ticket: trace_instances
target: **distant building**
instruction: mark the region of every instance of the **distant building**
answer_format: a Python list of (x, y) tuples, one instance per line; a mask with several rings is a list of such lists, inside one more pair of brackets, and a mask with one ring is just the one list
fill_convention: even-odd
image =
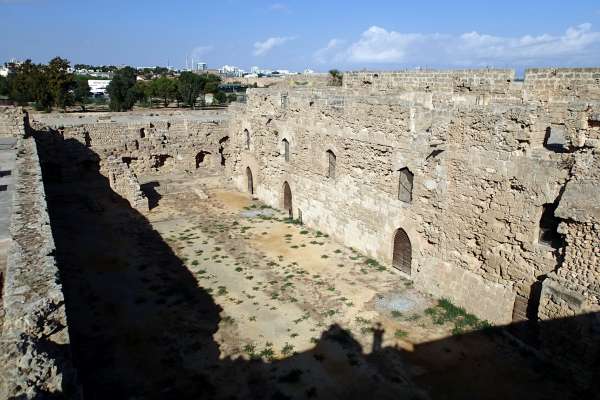
[(229, 77), (242, 77), (245, 71), (237, 67), (228, 65), (225, 65), (219, 69), (219, 73), (224, 76)]
[(9, 72), (9, 69), (5, 66), (0, 66), (0, 76), (7, 77)]
[(111, 81), (112, 80), (88, 80), (88, 84), (90, 88), (90, 91), (94, 96), (99, 95), (106, 95), (107, 91), (107, 88)]
[(202, 62), (198, 62), (196, 65), (196, 70), (199, 71), (206, 71), (207, 69), (207, 63)]

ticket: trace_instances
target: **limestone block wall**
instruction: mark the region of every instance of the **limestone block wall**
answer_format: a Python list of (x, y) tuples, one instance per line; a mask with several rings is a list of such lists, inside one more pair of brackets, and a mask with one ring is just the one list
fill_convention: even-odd
[(75, 371), (71, 362), (70, 343), (64, 298), (57, 268), (53, 254), (55, 250), (46, 204), (41, 172), (35, 143), (32, 138), (20, 139), (18, 154), (15, 171), (15, 188), (13, 200), (11, 229), (11, 242), (8, 255), (2, 302), (5, 313), (1, 334), (0, 350), (0, 398), (38, 399), (55, 396), (69, 398), (78, 398)]
[(356, 72), (344, 73), (343, 86), (347, 89), (366, 89), (376, 91), (387, 91), (394, 90), (420, 92), (468, 92), (479, 91), (503, 93), (508, 92), (515, 77), (515, 70), (488, 69), (486, 70), (449, 70), (445, 71), (435, 70), (411, 70), (388, 72)]
[(149, 207), (148, 198), (142, 193), (138, 179), (128, 166), (119, 159), (113, 156), (109, 156), (107, 160), (103, 160), (100, 164), (100, 171), (103, 175), (108, 177), (110, 187), (118, 194), (127, 199), (131, 207), (141, 212), (145, 212), (149, 211)]
[(600, 100), (600, 68), (534, 68), (525, 70), (524, 91), (524, 96), (527, 101), (539, 100), (542, 101), (560, 101), (566, 99), (571, 100), (575, 100), (579, 99), (584, 101), (593, 100)]
[[(175, 173), (187, 173), (191, 174), (209, 171), (217, 173), (227, 166), (228, 150), (228, 138), (223, 126), (226, 116), (219, 112), (215, 114), (198, 111), (140, 114), (106, 113), (94, 119), (90, 118), (88, 114), (61, 116), (37, 114), (32, 116), (32, 127), (39, 131), (46, 131), (55, 136), (60, 136), (64, 141), (74, 140), (97, 155), (102, 161), (111, 156), (118, 157), (138, 176)], [(86, 157), (74, 157), (72, 163), (86, 162)]]
[(20, 107), (0, 107), (0, 135), (4, 136), (21, 137), (23, 136), (25, 132), (24, 119), (26, 115), (25, 111)]
[[(560, 120), (567, 137), (574, 138), (583, 133), (579, 121), (587, 120), (589, 111), (566, 103), (561, 110), (509, 101), (475, 104), (453, 103), (450, 96), (446, 101), (428, 102), (426, 96), (380, 95), (367, 91), (328, 88), (313, 90), (249, 90), (247, 107), (234, 117), (230, 125), (234, 157), (233, 180), (240, 189), (247, 190), (247, 170), (251, 171), (255, 195), (273, 206), (283, 207), (283, 185), (286, 181), (292, 189), (294, 217), (301, 212), (303, 221), (389, 265), (392, 261), (393, 238), (399, 227), (406, 232), (412, 245), (412, 277), (418, 286), (440, 297), (448, 297), (468, 310), (495, 323), (506, 323), (523, 318), (534, 286), (559, 265), (561, 252), (539, 241), (539, 227), (543, 206), (556, 202), (570, 176), (574, 154), (553, 151), (543, 146), (550, 121)], [(409, 204), (398, 200), (399, 171), (406, 167), (414, 174), (413, 201)], [(336, 155), (336, 178), (328, 177), (328, 149)], [(290, 144), (289, 162), (284, 158), (284, 139)], [(246, 141), (246, 130), (250, 136), (249, 147)]]

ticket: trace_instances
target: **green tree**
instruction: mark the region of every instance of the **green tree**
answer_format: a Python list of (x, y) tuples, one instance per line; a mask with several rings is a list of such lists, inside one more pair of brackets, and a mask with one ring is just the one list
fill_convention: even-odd
[(227, 95), (227, 100), (229, 103), (237, 101), (237, 95), (235, 93), (231, 93)]
[(177, 82), (164, 76), (162, 76), (152, 81), (152, 86), (154, 95), (163, 99), (164, 108), (168, 107), (169, 102), (177, 96)]
[(191, 72), (183, 72), (180, 76), (178, 80), (178, 91), (184, 103), (193, 109), (195, 105), (197, 97), (203, 92), (205, 81), (200, 75), (195, 74)]
[(225, 92), (221, 91), (218, 91), (214, 93), (213, 98), (213, 103), (216, 104), (222, 104), (227, 102), (227, 96)]
[(330, 76), (329, 79), (329, 84), (332, 86), (342, 86), (343, 78), (343, 73), (336, 69), (333, 69), (329, 71)]
[(135, 90), (138, 94), (138, 99), (142, 101), (143, 105), (147, 107), (152, 107), (152, 99), (154, 95), (152, 86), (150, 81), (141, 80), (136, 82), (135, 86)]
[(9, 91), (8, 80), (6, 77), (2, 76), (0, 76), (0, 95), (4, 96), (8, 96), (9, 95)]
[(75, 79), (76, 84), (73, 92), (74, 100), (78, 104), (79, 104), (82, 109), (82, 111), (86, 112), (85, 106), (90, 103), (90, 99), (91, 95), (90, 88), (88, 82), (88, 78), (84, 76), (76, 76)]
[(75, 89), (76, 84), (75, 79), (73, 74), (68, 72), (70, 64), (68, 60), (57, 57), (50, 61), (48, 65), (44, 69), (43, 73), (51, 95), (53, 104), (57, 107), (64, 109), (69, 105), (73, 104), (73, 99), (72, 90)]
[(106, 89), (110, 97), (110, 101), (109, 108), (113, 111), (126, 111), (131, 109), (135, 103), (140, 98), (140, 94), (136, 85), (136, 71), (130, 67), (125, 67), (115, 72), (113, 79)]
[(51, 110), (53, 101), (45, 75), (45, 66), (32, 63), (30, 59), (26, 61), (18, 65), (13, 64), (9, 66), (11, 71), (8, 76), (8, 84), (9, 98), (14, 101), (19, 105), (26, 105), (33, 101), (36, 109), (45, 110)]

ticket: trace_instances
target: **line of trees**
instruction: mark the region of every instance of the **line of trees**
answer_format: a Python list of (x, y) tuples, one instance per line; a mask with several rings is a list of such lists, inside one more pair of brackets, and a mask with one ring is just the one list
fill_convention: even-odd
[[(160, 99), (166, 108), (173, 101), (181, 102), (191, 108), (196, 108), (198, 97), (203, 98), (204, 93), (213, 93), (213, 103), (226, 103), (229, 99), (223, 92), (219, 90), (220, 78), (212, 74), (197, 74), (190, 72), (183, 72), (175, 79), (163, 76), (153, 80), (133, 82), (130, 77), (135, 73), (133, 69), (127, 67), (118, 71), (113, 78), (107, 89), (111, 99), (110, 106), (111, 110), (120, 111), (130, 109), (133, 104), (128, 99), (127, 93), (135, 93), (136, 99), (152, 106), (152, 102), (154, 98)], [(129, 89), (123, 90), (124, 85)]]
[(66, 109), (66, 107), (76, 104), (84, 104), (90, 95), (90, 91), (87, 80), (77, 79), (69, 70), (69, 64), (68, 60), (56, 57), (47, 64), (35, 64), (29, 60), (17, 65), (9, 65), (10, 71), (7, 78), (1, 77), (0, 82), (0, 95), (4, 95), (19, 105), (25, 105), (32, 103), (37, 110), (50, 110), (54, 108)]
[[(69, 106), (78, 105), (85, 111), (85, 106), (91, 102), (91, 95), (88, 81), (90, 77), (71, 74), (68, 60), (58, 57), (53, 59), (47, 64), (35, 64), (29, 60), (17, 65), (9, 65), (10, 72), (7, 78), (0, 77), (0, 93), (19, 105), (33, 104), (36, 109), (49, 111), (54, 108), (65, 109)], [(219, 90), (220, 78), (212, 74), (197, 74), (190, 72), (183, 72), (176, 78), (163, 75), (153, 80), (138, 80), (138, 71), (130, 66), (115, 70), (113, 78), (107, 88), (107, 92), (110, 98), (109, 108), (113, 111), (128, 111), (137, 103), (152, 106), (154, 99), (158, 99), (166, 107), (174, 101), (194, 109), (198, 104), (198, 98), (202, 99), (199, 105), (203, 105), (204, 94), (213, 93), (213, 104), (220, 104), (235, 101), (235, 96), (229, 96)]]

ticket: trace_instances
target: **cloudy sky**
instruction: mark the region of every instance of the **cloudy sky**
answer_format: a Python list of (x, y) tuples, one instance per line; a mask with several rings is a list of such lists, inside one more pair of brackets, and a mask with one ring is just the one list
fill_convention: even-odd
[(81, 0), (0, 0), (0, 61), (16, 58), (45, 62), (58, 54), (76, 63), (100, 64), (161, 65), (185, 66), (186, 58), (207, 62), (211, 68), (230, 63), (247, 69), (253, 66), (299, 70), (310, 68), (320, 71), (336, 68), (345, 70), (410, 68), (415, 67), (452, 68), (493, 66), (515, 68), (520, 71), (529, 66), (600, 66), (600, 2), (585, 0), (505, 1), (499, 2), (469, 1), (344, 1), (302, 0), (275, 2), (270, 1), (236, 0), (209, 1), (195, 0), (144, 1), (124, 0), (85, 1)]

